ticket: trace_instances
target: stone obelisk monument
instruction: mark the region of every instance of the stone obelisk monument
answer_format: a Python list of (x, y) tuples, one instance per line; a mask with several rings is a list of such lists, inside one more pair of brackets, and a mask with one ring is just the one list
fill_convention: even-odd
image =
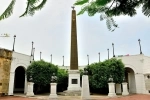
[(68, 71), (69, 73), (68, 87), (68, 91), (81, 91), (80, 82), (80, 75), (78, 67), (78, 55), (77, 40), (77, 33), (76, 18), (76, 10), (75, 12), (74, 7), (71, 8), (73, 8), (72, 12), (71, 25), (71, 47), (70, 62), (70, 70)]

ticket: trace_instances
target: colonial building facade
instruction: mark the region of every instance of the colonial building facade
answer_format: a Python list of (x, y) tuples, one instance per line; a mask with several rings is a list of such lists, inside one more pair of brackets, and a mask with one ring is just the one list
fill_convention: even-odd
[[(9, 50), (1, 48), (0, 49), (0, 94), (5, 93), (3, 94), (14, 95), (15, 92), (26, 93), (27, 91), (27, 79), (25, 73), (26, 70), (32, 60), (32, 56), (19, 53)], [(149, 57), (142, 54), (138, 55), (132, 55), (128, 56), (116, 57), (118, 59), (122, 59), (123, 62), (125, 66), (125, 73), (126, 79), (128, 83), (128, 87), (129, 93), (136, 93), (149, 94), (149, 89), (145, 87), (147, 86), (146, 82), (148, 79), (150, 75), (150, 57)], [(70, 70), (69, 68), (71, 67), (67, 66), (58, 66), (61, 68)], [(79, 69), (82, 69), (86, 66), (79, 66)]]

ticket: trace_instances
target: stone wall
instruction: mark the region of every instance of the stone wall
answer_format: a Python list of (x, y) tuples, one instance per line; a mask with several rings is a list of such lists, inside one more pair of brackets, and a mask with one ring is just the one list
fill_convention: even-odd
[(2, 93), (7, 94), (8, 93), (9, 81), (10, 70), (11, 64), (12, 55), (12, 51), (4, 49), (0, 49), (0, 94), (4, 94)]

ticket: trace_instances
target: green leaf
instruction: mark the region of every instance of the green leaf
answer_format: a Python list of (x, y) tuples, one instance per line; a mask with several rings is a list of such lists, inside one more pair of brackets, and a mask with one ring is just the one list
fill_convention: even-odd
[(11, 16), (13, 12), (13, 10), (15, 3), (16, 0), (12, 0), (8, 7), (6, 9), (2, 14), (1, 16), (0, 14), (0, 20), (2, 20)]
[(97, 5), (104, 6), (112, 1), (113, 0), (96, 0), (96, 2), (95, 2)]
[(88, 6), (84, 6), (77, 14), (77, 15), (81, 15), (82, 14), (86, 11), (88, 10)]
[(82, 5), (86, 3), (88, 3), (89, 0), (78, 0), (73, 4), (76, 5)]
[(46, 4), (47, 0), (43, 0), (39, 5), (31, 9), (33, 11), (41, 10), (44, 6)]
[(150, 0), (143, 0), (144, 2), (142, 9), (142, 11), (144, 14), (144, 15), (149, 17), (150, 15)]

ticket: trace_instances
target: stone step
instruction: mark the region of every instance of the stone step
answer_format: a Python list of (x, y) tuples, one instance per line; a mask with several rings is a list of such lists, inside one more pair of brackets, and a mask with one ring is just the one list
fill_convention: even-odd
[(67, 96), (81, 96), (81, 91), (66, 91), (62, 92), (59, 92), (58, 95)]

